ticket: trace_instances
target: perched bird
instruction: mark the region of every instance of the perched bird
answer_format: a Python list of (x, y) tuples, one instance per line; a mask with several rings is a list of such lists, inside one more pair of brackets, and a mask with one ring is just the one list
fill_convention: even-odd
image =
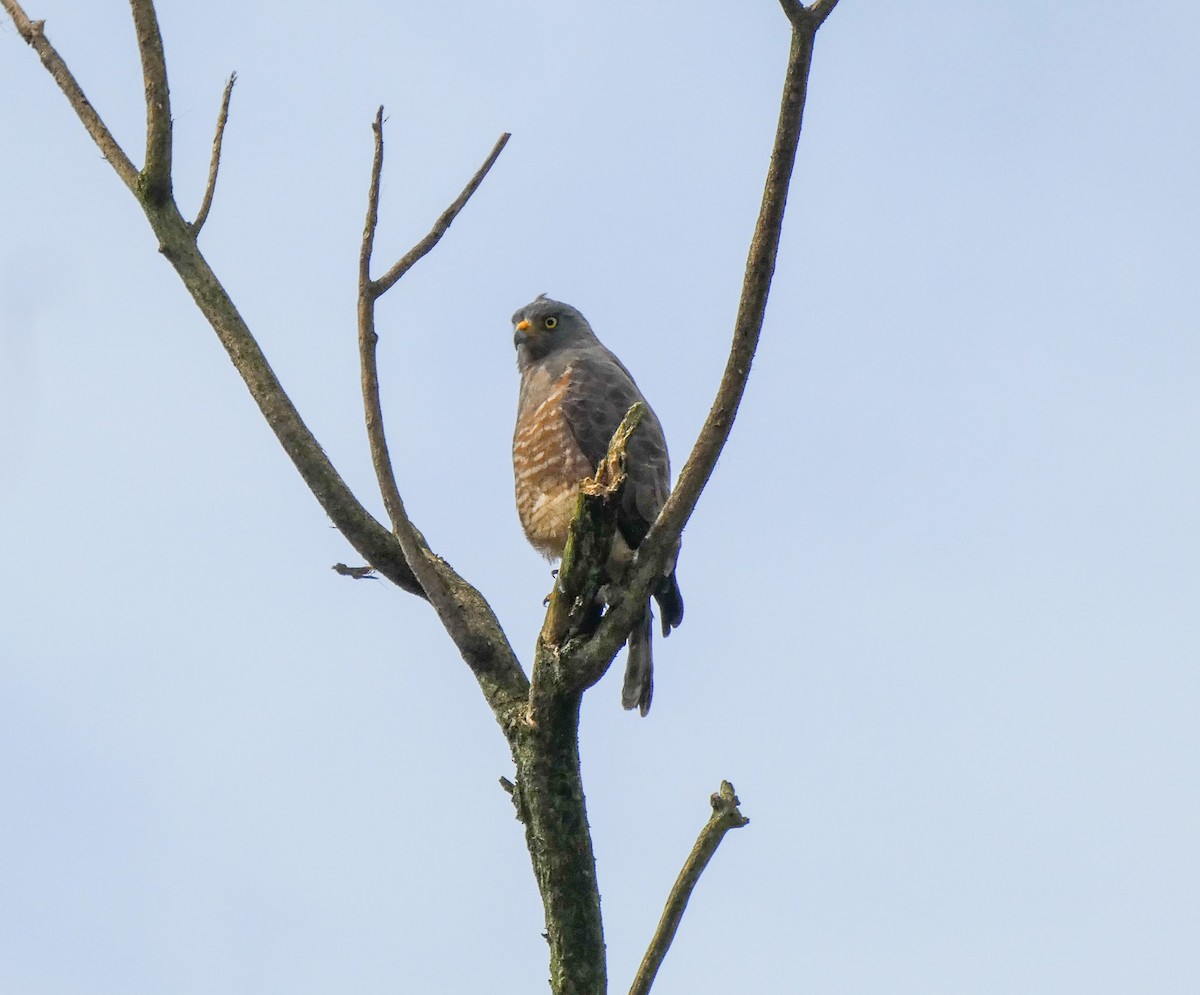
[[(549, 559), (562, 558), (580, 484), (595, 472), (628, 409), (639, 400), (646, 405), (646, 413), (627, 444), (626, 481), (617, 513), (618, 532), (607, 569), (611, 579), (617, 581), (664, 504), (670, 489), (669, 457), (661, 425), (626, 368), (597, 338), (584, 316), (575, 308), (542, 295), (513, 314), (514, 338), (521, 381), (513, 450), (517, 511), (529, 542)], [(643, 716), (649, 711), (653, 689), (651, 608), (648, 600), (645, 612), (630, 632), (622, 701), (626, 709), (638, 707)], [(660, 606), (663, 636), (681, 623), (684, 608), (672, 556), (651, 593)]]

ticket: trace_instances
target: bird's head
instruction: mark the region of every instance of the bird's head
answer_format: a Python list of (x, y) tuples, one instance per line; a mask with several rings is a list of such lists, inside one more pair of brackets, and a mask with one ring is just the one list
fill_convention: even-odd
[(559, 350), (572, 346), (595, 342), (595, 336), (583, 315), (572, 306), (550, 299), (543, 293), (532, 302), (517, 310), (512, 317), (514, 332), (514, 344), (517, 349), (519, 366), (528, 362), (541, 360)]

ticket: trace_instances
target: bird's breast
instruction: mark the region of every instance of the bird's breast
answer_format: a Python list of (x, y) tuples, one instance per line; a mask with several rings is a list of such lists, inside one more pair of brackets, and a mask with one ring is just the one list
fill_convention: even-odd
[(523, 379), (513, 446), (513, 460), (517, 507), (522, 526), (530, 543), (547, 557), (560, 557), (564, 548), (580, 483), (595, 471), (578, 446), (563, 412), (562, 403), (569, 386), (571, 374), (569, 369), (555, 380), (542, 370), (529, 370)]

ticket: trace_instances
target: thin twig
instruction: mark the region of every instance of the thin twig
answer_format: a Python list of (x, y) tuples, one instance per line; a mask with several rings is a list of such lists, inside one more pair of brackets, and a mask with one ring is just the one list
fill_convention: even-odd
[(127, 187), (136, 194), (138, 181), (138, 171), (111, 133), (85, 95), (77, 81), (57, 51), (44, 34), (45, 21), (31, 21), (16, 0), (0, 0), (24, 41), (34, 49), (44, 66), (58, 85), (104, 157)]
[(201, 206), (191, 229), (194, 236), (198, 236), (208, 216), (212, 205), (219, 168), (224, 132), (227, 122), (232, 92), (237, 76), (234, 71), (229, 77), (225, 86), (217, 122), (210, 163), (208, 178)]
[(172, 198), (172, 127), (168, 81), (163, 43), (156, 12), (152, 0), (130, 0), (143, 73), (146, 110), (146, 150), (141, 179), (141, 197), (155, 204), (165, 203)]
[(730, 782), (722, 781), (720, 791), (711, 795), (712, 815), (702, 830), (670, 893), (662, 916), (630, 990), (630, 995), (646, 995), (650, 990), (660, 966), (673, 940), (690, 897), (701, 875), (727, 832), (732, 829), (744, 827), (750, 822), (738, 810), (739, 801)]
[(359, 261), (358, 321), (362, 387), (367, 431), (373, 463), (384, 504), (397, 536), (403, 531), (402, 522), (406, 519), (387, 444), (381, 407), (376, 353), (378, 338), (375, 328), (374, 309), (375, 301), (392, 287), (413, 265), (436, 245), (486, 176), (510, 137), (507, 133), (501, 136), (487, 158), (457, 198), (440, 216), (431, 231), (395, 264), (381, 280), (372, 281), (370, 271), (378, 214), (383, 158), (383, 107), (379, 106), (373, 123), (374, 149), (367, 210)]
[[(354, 547), (398, 587), (423, 597), (421, 586), (411, 572), (394, 537), (367, 512), (345, 484), (291, 402), (234, 305), (195, 244), (190, 227), (168, 206), (147, 203), (142, 196), (140, 175), (91, 104), (68, 67), (45, 36), (43, 21), (30, 21), (17, 0), (0, 0), (24, 40), (33, 48), (66, 97), (92, 139), (123, 182), (139, 200), (168, 258), (229, 354), (270, 427), (331, 520)], [(135, 5), (135, 13), (148, 4)], [(520, 673), (515, 661), (511, 670)]]
[(380, 105), (372, 125), (374, 140), (374, 150), (368, 196), (368, 206), (359, 259), (359, 280), (360, 296), (364, 296), (370, 292), (370, 266), (378, 220), (378, 210), (383, 159), (383, 137), (382, 128), (384, 117), (384, 107)]
[(366, 428), (372, 460), (384, 505), (395, 533), (400, 536), (407, 518), (399, 492), (386, 438), (381, 406), (377, 359), (378, 336), (375, 328), (374, 305), (378, 296), (370, 280), (370, 266), (378, 217), (379, 194), (383, 160), (383, 106), (379, 107), (373, 123), (374, 149), (366, 217), (359, 260), (359, 284), (357, 309), (362, 390)]
[[(751, 241), (730, 353), (714, 403), (674, 488), (649, 533), (640, 545), (622, 584), (623, 596), (610, 608), (584, 652), (591, 658), (586, 665), (595, 667), (603, 657), (612, 660), (644, 606), (647, 591), (661, 573), (714, 468), (727, 439), (743, 395), (762, 328), (768, 295), (774, 271), (787, 197), (796, 158), (816, 31), (835, 4), (832, 0), (807, 8), (800, 8), (803, 16), (792, 18), (792, 38), (777, 127), (757, 224)], [(786, 12), (790, 0), (780, 0)]]
[(368, 565), (352, 567), (340, 562), (332, 565), (332, 569), (340, 575), (350, 577), (355, 580), (368, 579), (378, 579), (375, 568)]
[(378, 296), (390, 289), (413, 265), (434, 248), (488, 173), (511, 137), (511, 133), (504, 133), (499, 138), (487, 158), (460, 194), (436, 221), (429, 233), (392, 266), (374, 285)]

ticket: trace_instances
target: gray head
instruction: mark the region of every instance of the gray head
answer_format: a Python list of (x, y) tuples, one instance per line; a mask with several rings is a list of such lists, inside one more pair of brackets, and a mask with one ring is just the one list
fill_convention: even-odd
[(564, 348), (596, 343), (596, 338), (584, 316), (572, 306), (550, 299), (543, 294), (513, 313), (514, 341), (518, 354), (518, 365), (523, 368), (529, 362), (539, 361)]

